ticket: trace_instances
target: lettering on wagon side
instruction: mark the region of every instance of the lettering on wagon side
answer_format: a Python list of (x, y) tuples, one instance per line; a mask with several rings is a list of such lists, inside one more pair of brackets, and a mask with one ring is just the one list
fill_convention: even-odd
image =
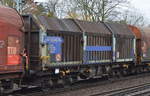
[(4, 40), (0, 40), (0, 48), (3, 48), (5, 44), (5, 41)]

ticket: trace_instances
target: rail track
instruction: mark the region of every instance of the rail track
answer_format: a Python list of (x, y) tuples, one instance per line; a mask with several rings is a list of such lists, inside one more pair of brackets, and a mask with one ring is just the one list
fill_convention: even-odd
[[(121, 81), (122, 82), (127, 80), (134, 79), (142, 78), (146, 76), (150, 76), (150, 73), (142, 73), (142, 74), (126, 76), (126, 77), (113, 78), (105, 80), (107, 79), (105, 78), (106, 79), (102, 78), (96, 79), (92, 79), (84, 81), (77, 82), (71, 85), (63, 87), (53, 88), (48, 89), (43, 91), (41, 88), (37, 87), (29, 89), (23, 89), (6, 95), (9, 96), (7, 95), (16, 96), (44, 96), (42, 95), (47, 96), (50, 94), (56, 94), (72, 91), (83, 89), (91, 87), (102, 86), (100, 85), (104, 85), (108, 84), (107, 85), (112, 83)], [(138, 96), (136, 95), (132, 95), (134, 94), (141, 94), (137, 92), (142, 92), (142, 94), (149, 93), (148, 90), (150, 90), (150, 83), (146, 83), (146, 84), (139, 85), (131, 87), (128, 87), (123, 89), (119, 89), (101, 93), (92, 94), (89, 96), (106, 96), (104, 95), (109, 96), (123, 96), (128, 93), (129, 94), (130, 92), (130, 95), (125, 95), (126, 96)], [(140, 96), (142, 95), (138, 95)]]
[(143, 84), (135, 86), (124, 88), (110, 91), (101, 93), (98, 93), (90, 95), (91, 96), (138, 96), (136, 95), (140, 96), (144, 96), (142, 95), (146, 96), (143, 94), (150, 94), (150, 83), (145, 83), (147, 84)]

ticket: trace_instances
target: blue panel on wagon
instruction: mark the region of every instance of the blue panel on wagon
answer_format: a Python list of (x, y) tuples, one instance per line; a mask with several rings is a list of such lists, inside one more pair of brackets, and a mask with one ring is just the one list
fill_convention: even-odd
[(50, 53), (53, 54), (60, 54), (61, 52), (61, 43), (49, 43), (48, 46), (49, 44), (48, 49), (49, 51), (50, 49)]
[(52, 62), (60, 62), (62, 59), (61, 55), (62, 53), (62, 45), (63, 39), (61, 37), (55, 36), (45, 36), (44, 39), (44, 43), (48, 44), (48, 52), (50, 56), (50, 59), (48, 59)]
[(85, 51), (111, 51), (112, 49), (112, 47), (110, 46), (86, 46)]
[(63, 41), (64, 40), (60, 37), (54, 36), (47, 36), (44, 38), (44, 42), (47, 43), (48, 43), (48, 49), (49, 49), (51, 54), (61, 54), (61, 45)]
[(62, 43), (63, 41), (64, 40), (60, 37), (54, 36), (45, 36), (44, 38), (44, 42), (47, 43)]

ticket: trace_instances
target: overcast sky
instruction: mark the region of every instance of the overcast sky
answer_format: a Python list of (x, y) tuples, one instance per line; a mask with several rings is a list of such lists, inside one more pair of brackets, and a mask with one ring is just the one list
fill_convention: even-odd
[(34, 0), (38, 2), (44, 2), (48, 0), (46, 0)]
[(145, 16), (146, 14), (146, 17), (150, 19), (150, 0), (132, 0), (131, 3), (135, 8), (139, 9), (139, 11), (141, 11)]

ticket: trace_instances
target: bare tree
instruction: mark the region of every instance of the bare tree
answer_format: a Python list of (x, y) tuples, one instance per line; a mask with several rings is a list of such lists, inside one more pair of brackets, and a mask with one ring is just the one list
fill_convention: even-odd
[(140, 27), (141, 27), (145, 26), (147, 22), (146, 23), (144, 15), (140, 12), (139, 13), (138, 9), (131, 7), (127, 9), (128, 10), (123, 11), (121, 15), (120, 16), (117, 21), (121, 22), (119, 23), (124, 23), (134, 25)]
[[(90, 21), (116, 21), (120, 23), (125, 23), (138, 26), (144, 26), (145, 24), (145, 20), (143, 14), (139, 13), (139, 12), (137, 9), (130, 7), (128, 0), (48, 0), (48, 2), (42, 3), (37, 3), (33, 1), (35, 0), (22, 0), (25, 1), (22, 5), (21, 9), (21, 13), (26, 14), (46, 15), (47, 15), (50, 17), (52, 17), (65, 18), (63, 17), (79, 19)], [(0, 0), (0, 3), (3, 5), (11, 7), (16, 8), (16, 0)]]
[(58, 4), (59, 0), (48, 0), (48, 2), (46, 4), (46, 8), (47, 12), (53, 16), (57, 16), (57, 11), (56, 13), (57, 9), (58, 8), (56, 8)]
[(22, 9), (22, 14), (32, 14), (39, 15), (43, 15), (45, 11), (45, 7), (43, 5), (36, 2), (33, 1), (35, 0), (29, 0), (29, 1), (25, 3)]
[[(49, 17), (60, 17), (60, 14), (62, 14), (63, 13), (62, 10), (60, 10), (61, 9), (62, 3), (64, 0), (48, 0), (46, 3), (43, 3), (43, 5), (45, 7), (45, 10), (47, 14)], [(61, 12), (60, 12), (61, 11)]]
[(33, 1), (35, 0), (0, 0), (0, 4), (6, 6), (13, 8), (17, 10), (19, 10), (17, 11), (21, 13), (19, 14), (42, 14), (44, 10), (45, 10), (43, 6), (39, 4), (35, 4), (37, 3)]
[(74, 4), (74, 8), (71, 8), (75, 10), (75, 9), (78, 10), (74, 13), (81, 14), (79, 15), (83, 17), (81, 19), (92, 21), (104, 21), (115, 15), (119, 13), (119, 9), (118, 11), (117, 9), (121, 8), (122, 5), (128, 2), (125, 0), (72, 0), (72, 4)]
[(0, 0), (0, 4), (6, 6), (14, 8), (16, 7), (16, 3), (15, 0)]

